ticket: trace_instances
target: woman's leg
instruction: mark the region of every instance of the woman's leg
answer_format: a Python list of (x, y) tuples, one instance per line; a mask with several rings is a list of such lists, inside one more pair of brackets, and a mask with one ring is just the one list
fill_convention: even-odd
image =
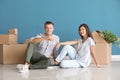
[(78, 68), (76, 67), (81, 67), (81, 66), (78, 62), (77, 60), (64, 60), (60, 63), (60, 67), (65, 68), (76, 68), (74, 67)]
[(67, 54), (68, 54), (68, 55), (71, 59), (75, 59), (76, 51), (72, 46), (68, 45), (66, 45), (66, 47), (65, 45), (56, 59), (55, 59), (58, 63), (62, 61)]

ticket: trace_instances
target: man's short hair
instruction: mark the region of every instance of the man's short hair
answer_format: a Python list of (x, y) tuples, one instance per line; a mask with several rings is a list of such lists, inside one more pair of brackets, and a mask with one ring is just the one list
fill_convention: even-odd
[(54, 23), (50, 21), (46, 21), (44, 24), (44, 29), (47, 24), (52, 24), (54, 27)]

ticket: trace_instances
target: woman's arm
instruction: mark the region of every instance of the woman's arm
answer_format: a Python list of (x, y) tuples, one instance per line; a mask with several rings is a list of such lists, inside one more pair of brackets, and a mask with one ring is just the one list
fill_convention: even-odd
[(58, 50), (61, 45), (71, 45), (79, 43), (78, 42), (78, 40), (73, 40), (75, 41), (71, 41), (61, 42), (56, 45), (56, 49)]
[(58, 44), (62, 45), (71, 45), (79, 43), (78, 42), (78, 40), (73, 40), (75, 41), (71, 41), (61, 42)]
[(97, 67), (100, 68), (100, 64), (99, 66), (95, 53), (94, 48), (94, 46), (91, 46), (90, 48), (91, 54), (94, 60)]

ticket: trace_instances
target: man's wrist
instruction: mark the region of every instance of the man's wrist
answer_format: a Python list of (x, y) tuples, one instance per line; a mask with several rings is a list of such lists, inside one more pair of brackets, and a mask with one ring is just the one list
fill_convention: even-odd
[(50, 40), (50, 38), (48, 37), (43, 38), (46, 40)]

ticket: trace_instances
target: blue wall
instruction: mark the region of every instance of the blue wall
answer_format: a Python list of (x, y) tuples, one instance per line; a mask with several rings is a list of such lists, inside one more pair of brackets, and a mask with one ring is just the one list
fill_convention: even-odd
[[(55, 29), (54, 33), (60, 36), (61, 40), (61, 41), (72, 40), (79, 38), (78, 31), (77, 33), (78, 26), (82, 23), (86, 23), (90, 26), (91, 30), (91, 31), (98, 30), (102, 30), (106, 29), (107, 30), (111, 30), (116, 34), (119, 36), (120, 36), (120, 31), (119, 33), (120, 27), (120, 0), (0, 0), (0, 33), (2, 34), (6, 34), (9, 28), (18, 28), (19, 32), (19, 43), (26, 41), (24, 40), (26, 39), (36, 35), (36, 34), (44, 32), (43, 25), (45, 21), (49, 20), (54, 22), (55, 24)], [(113, 54), (120, 54), (120, 49), (113, 45)]]

